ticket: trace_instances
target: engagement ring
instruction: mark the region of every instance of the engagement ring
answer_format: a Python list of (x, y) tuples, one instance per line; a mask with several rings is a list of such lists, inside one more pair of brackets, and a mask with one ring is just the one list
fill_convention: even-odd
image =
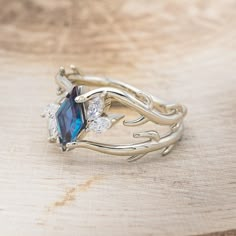
[[(71, 70), (68, 74), (64, 68), (60, 68), (59, 72), (56, 76), (56, 82), (58, 86), (57, 93), (58, 97), (55, 102), (48, 105), (42, 115), (48, 119), (49, 141), (59, 144), (63, 151), (69, 151), (75, 148), (85, 148), (111, 155), (128, 156), (128, 161), (138, 160), (146, 154), (155, 151), (159, 150), (162, 155), (168, 154), (182, 137), (183, 131), (183, 120), (187, 112), (186, 106), (178, 104), (167, 103), (153, 96), (125, 83), (108, 78), (84, 75), (75, 66), (71, 66)], [(88, 133), (100, 134), (99, 140), (102, 139), (102, 134), (116, 126), (122, 119), (124, 128), (133, 127), (144, 128), (147, 123), (154, 125), (151, 129), (143, 130), (133, 133), (133, 138), (141, 141), (128, 144), (108, 144), (91, 140), (85, 138)], [(130, 120), (124, 119), (126, 114), (121, 114), (111, 113), (117, 109), (129, 112), (132, 110), (138, 114), (138, 118)], [(164, 135), (157, 129), (159, 127), (161, 131), (165, 130)]]

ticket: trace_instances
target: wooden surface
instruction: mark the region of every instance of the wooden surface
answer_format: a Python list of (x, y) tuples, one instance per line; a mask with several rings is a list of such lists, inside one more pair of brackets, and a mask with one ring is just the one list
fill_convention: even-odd
[[(162, 235), (236, 235), (236, 70), (236, 0), (197, 1), (125, 0), (104, 0), (98, 1), (86, 0), (36, 1), (30, 0), (14, 1), (0, 0), (0, 66), (1, 70), (0, 83), (0, 144), (0, 235), (45, 235), (77, 235), (81, 236), (94, 235)], [(60, 65), (67, 66), (72, 63), (77, 65), (90, 74), (105, 75), (121, 79), (158, 96), (186, 104), (189, 108), (184, 138), (169, 156), (159, 158), (155, 152), (135, 163), (129, 164), (121, 157), (111, 157), (85, 150), (78, 150), (68, 153), (62, 153), (53, 145), (47, 143), (46, 122), (39, 117), (43, 107), (55, 98), (55, 87), (53, 78)], [(131, 134), (128, 129), (120, 129), (113, 132), (109, 137), (121, 141)]]

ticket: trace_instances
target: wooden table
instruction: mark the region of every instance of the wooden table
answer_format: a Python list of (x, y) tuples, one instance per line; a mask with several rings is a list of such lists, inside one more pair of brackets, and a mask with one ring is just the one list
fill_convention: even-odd
[[(236, 62), (236, 0), (197, 1), (119, 0), (103, 0), (99, 1), (85, 0), (38, 1), (34, 0), (11, 1), (1, 0), (0, 19), (0, 66), (1, 70), (0, 83), (0, 144), (0, 235), (6, 236), (19, 235), (58, 235), (90, 235), (136, 235), (236, 235)], [(55, 98), (55, 86), (53, 78), (60, 65), (67, 66), (72, 63), (79, 65), (86, 73), (116, 77), (162, 98), (180, 102), (188, 106), (189, 112), (186, 121), (184, 137), (169, 156), (158, 158), (157, 153), (152, 153), (139, 161), (131, 164), (121, 157), (111, 157), (86, 150), (78, 150), (63, 154), (54, 145), (47, 143), (46, 122), (39, 117), (43, 107)], [(120, 142), (130, 135), (130, 131), (126, 129), (118, 129), (108, 136)]]

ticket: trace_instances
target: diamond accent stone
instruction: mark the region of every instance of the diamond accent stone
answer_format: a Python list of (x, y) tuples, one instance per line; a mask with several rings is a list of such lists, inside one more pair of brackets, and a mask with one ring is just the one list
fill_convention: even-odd
[(57, 124), (56, 117), (56, 112), (58, 111), (59, 107), (59, 105), (57, 104), (51, 103), (53, 104), (48, 104), (44, 110), (43, 115), (45, 117), (48, 119), (48, 128), (49, 136), (50, 140), (55, 139), (57, 139), (56, 138), (58, 134)]
[(59, 109), (59, 105), (54, 103), (50, 104), (49, 103), (46, 107), (43, 112), (43, 116), (47, 118), (55, 118), (55, 115), (58, 109)]
[(101, 133), (106, 131), (111, 127), (112, 123), (110, 119), (106, 117), (100, 117), (96, 118), (96, 120), (93, 120), (89, 125), (89, 130), (93, 131), (97, 133)]
[(104, 106), (104, 99), (99, 98), (101, 97), (97, 97), (89, 101), (88, 109), (87, 110), (87, 114), (88, 120), (93, 120), (101, 116), (103, 112)]
[(49, 137), (52, 138), (56, 139), (56, 138), (58, 135), (58, 130), (56, 118), (52, 118), (54, 119), (50, 119), (49, 118), (48, 123)]

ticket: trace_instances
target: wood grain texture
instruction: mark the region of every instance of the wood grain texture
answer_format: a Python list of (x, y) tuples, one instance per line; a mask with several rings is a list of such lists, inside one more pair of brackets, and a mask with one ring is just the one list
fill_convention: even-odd
[[(0, 66), (1, 70), (0, 83), (0, 144), (0, 235), (49, 235), (90, 235), (162, 235), (236, 235), (236, 108), (236, 4), (235, 0), (195, 0), (191, 1), (161, 0), (140, 1), (128, 0), (101, 1), (83, 0), (38, 1), (34, 0), (11, 1), (0, 0)], [(170, 155), (160, 158), (154, 153), (135, 163), (130, 164), (118, 157), (111, 157), (85, 150), (62, 153), (53, 145), (47, 143), (46, 123), (39, 116), (43, 107), (54, 99), (55, 89), (53, 78), (59, 66), (72, 64), (79, 65), (86, 73), (111, 76), (123, 80), (158, 96), (186, 104), (189, 109), (184, 137)], [(109, 137), (120, 142), (132, 134), (126, 129), (119, 129), (111, 133)]]

